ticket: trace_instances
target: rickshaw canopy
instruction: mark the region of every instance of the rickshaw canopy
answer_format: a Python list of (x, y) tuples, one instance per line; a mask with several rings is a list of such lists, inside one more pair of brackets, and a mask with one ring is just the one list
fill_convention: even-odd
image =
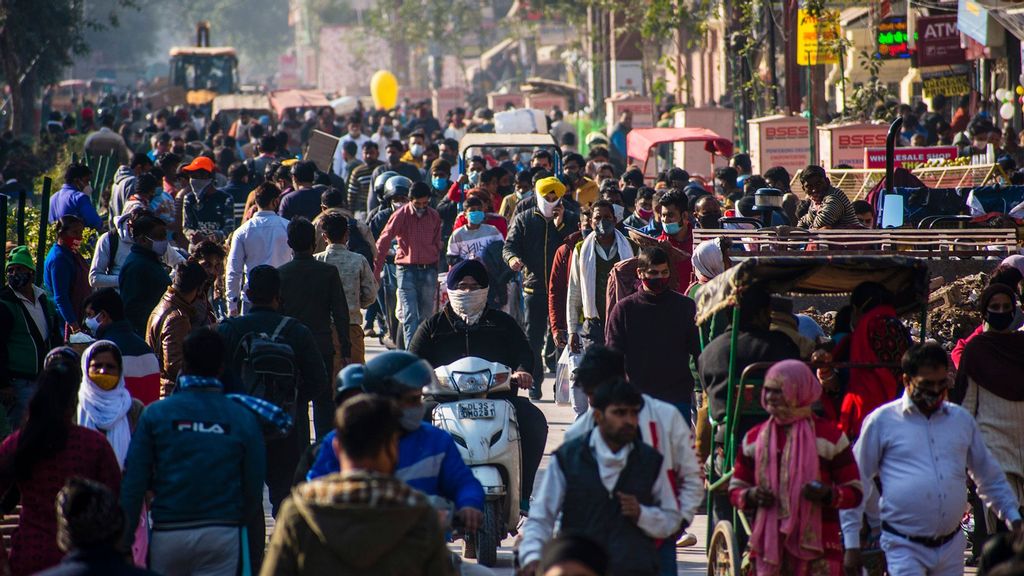
[(470, 133), (463, 137), (459, 145), (461, 151), (473, 147), (558, 147), (554, 138), (549, 134), (505, 134), (483, 133)]
[(279, 118), (284, 116), (285, 110), (292, 108), (316, 108), (329, 107), (330, 103), (322, 92), (315, 90), (281, 90), (270, 93), (270, 101)]
[(921, 259), (893, 256), (775, 256), (749, 258), (735, 265), (702, 286), (697, 296), (697, 323), (701, 325), (721, 310), (742, 304), (743, 294), (752, 287), (764, 288), (771, 294), (828, 295), (851, 293), (860, 283), (871, 281), (883, 285), (894, 295), (896, 311), (901, 314), (917, 311), (927, 306), (929, 288), (927, 263)]
[(214, 118), (219, 112), (231, 112), (245, 110), (256, 112), (271, 111), (271, 105), (270, 100), (266, 94), (223, 94), (215, 97), (212, 102), (212, 114)]
[(646, 166), (651, 148), (658, 145), (676, 142), (704, 142), (706, 152), (726, 157), (731, 157), (733, 153), (733, 142), (706, 128), (638, 128), (630, 131), (627, 135), (627, 156), (638, 161), (641, 166)]

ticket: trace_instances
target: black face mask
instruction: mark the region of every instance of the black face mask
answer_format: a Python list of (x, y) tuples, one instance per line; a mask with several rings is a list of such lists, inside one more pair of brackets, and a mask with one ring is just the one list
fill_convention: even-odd
[(703, 216), (698, 218), (698, 223), (702, 229), (717, 229), (720, 227), (719, 222), (719, 216)]
[(918, 408), (924, 412), (930, 412), (938, 409), (946, 398), (947, 392), (936, 393), (931, 391), (925, 391), (915, 387), (910, 393), (910, 399)]
[(514, 192), (514, 186), (497, 186), (497, 192), (503, 196), (508, 196)]
[(1014, 319), (1014, 312), (995, 312), (987, 311), (985, 318), (990, 327), (997, 331), (1003, 331), (1010, 327)]
[(33, 282), (33, 273), (29, 270), (24, 272), (7, 272), (7, 282), (10, 287), (15, 290), (20, 290)]

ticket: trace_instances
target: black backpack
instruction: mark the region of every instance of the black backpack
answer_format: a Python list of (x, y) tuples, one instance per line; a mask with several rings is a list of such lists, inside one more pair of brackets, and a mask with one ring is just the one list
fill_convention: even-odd
[(294, 349), (280, 336), (291, 318), (283, 317), (272, 334), (254, 331), (247, 334), (240, 340), (235, 352), (235, 358), (243, 354), (240, 377), (246, 394), (263, 399), (279, 407), (294, 420), (296, 416), (296, 411), (299, 373), (296, 365)]
[(349, 240), (348, 247), (350, 251), (357, 253), (363, 256), (371, 266), (375, 265), (371, 247), (367, 240), (363, 236), (359, 229), (355, 218), (348, 218)]

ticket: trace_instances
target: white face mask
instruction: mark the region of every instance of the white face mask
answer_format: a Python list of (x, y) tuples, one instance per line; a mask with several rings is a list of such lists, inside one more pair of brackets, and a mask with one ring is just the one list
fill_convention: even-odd
[(487, 302), (488, 290), (486, 287), (472, 290), (451, 290), (448, 294), (450, 303), (454, 312), (469, 325), (473, 325), (477, 323), (482, 315)]
[(554, 209), (557, 203), (548, 202), (544, 197), (538, 194), (537, 197), (537, 206), (540, 211), (544, 217), (548, 219), (552, 218)]
[(412, 156), (417, 157), (421, 156), (425, 150), (423, 144), (414, 144), (410, 146), (410, 152)]
[(204, 179), (194, 178), (189, 181), (190, 188), (194, 194), (198, 194), (206, 188), (212, 181), (212, 179)]

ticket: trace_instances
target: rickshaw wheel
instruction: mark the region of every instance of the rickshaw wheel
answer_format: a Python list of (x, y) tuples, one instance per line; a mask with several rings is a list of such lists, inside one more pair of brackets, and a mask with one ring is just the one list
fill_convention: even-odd
[(740, 576), (740, 555), (734, 530), (731, 522), (723, 520), (717, 523), (708, 547), (708, 576)]

